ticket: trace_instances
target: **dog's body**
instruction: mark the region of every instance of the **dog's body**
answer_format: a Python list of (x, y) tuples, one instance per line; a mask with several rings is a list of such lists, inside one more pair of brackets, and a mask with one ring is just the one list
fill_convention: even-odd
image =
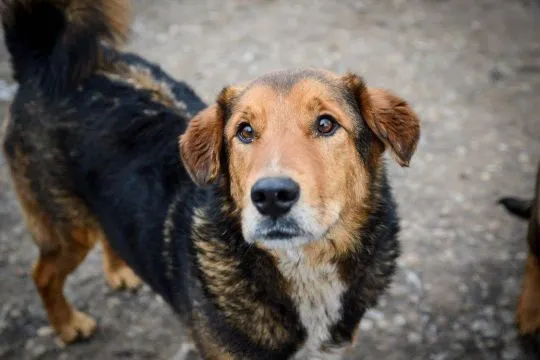
[(385, 91), (367, 88), (356, 75), (339, 76), (316, 70), (276, 73), (262, 78), (241, 89), (226, 88), (216, 102), (188, 122), (188, 118), (205, 106), (187, 85), (173, 81), (158, 68), (133, 55), (124, 54), (101, 44), (101, 40), (115, 41), (125, 30), (123, 1), (8, 0), (1, 8), (7, 46), (11, 53), (15, 77), (20, 85), (5, 126), (4, 150), (25, 218), (41, 253), (33, 275), (52, 325), (66, 343), (90, 335), (96, 326), (92, 319), (77, 311), (63, 298), (63, 281), (79, 264), (98, 238), (105, 245), (105, 269), (110, 285), (135, 287), (139, 281), (124, 262), (170, 304), (185, 321), (204, 359), (339, 359), (351, 342), (365, 310), (372, 306), (390, 282), (398, 252), (398, 220), (382, 158), (385, 147), (391, 148), (398, 161), (406, 166), (415, 149), (419, 134), (418, 118), (403, 100)]
[(516, 318), (519, 331), (522, 336), (531, 340), (536, 352), (540, 354), (540, 162), (538, 166), (535, 187), (535, 194), (533, 198), (527, 200), (510, 197), (502, 198), (500, 201), (510, 212), (519, 217), (528, 221), (528, 229), (527, 240), (529, 251), (525, 267), (522, 289), (517, 310)]

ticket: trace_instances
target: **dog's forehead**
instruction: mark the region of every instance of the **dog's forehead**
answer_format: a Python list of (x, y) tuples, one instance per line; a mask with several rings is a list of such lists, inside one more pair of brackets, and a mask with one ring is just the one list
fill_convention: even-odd
[(247, 86), (245, 92), (258, 86), (264, 86), (269, 87), (279, 93), (286, 94), (290, 92), (294, 87), (295, 85), (304, 80), (312, 80), (318, 82), (331, 88), (334, 88), (338, 86), (338, 80), (336, 75), (326, 71), (315, 69), (294, 69), (290, 70), (286, 70), (271, 72), (264, 75), (256, 79)]
[(315, 97), (321, 97), (347, 101), (348, 92), (343, 82), (339, 76), (333, 73), (327, 71), (315, 69), (302, 69), (300, 70), (285, 70), (268, 73), (256, 79), (243, 88), (236, 100), (241, 104), (248, 104), (254, 101), (261, 105), (270, 103), (272, 98), (276, 99), (280, 97), (295, 98), (295, 99)]

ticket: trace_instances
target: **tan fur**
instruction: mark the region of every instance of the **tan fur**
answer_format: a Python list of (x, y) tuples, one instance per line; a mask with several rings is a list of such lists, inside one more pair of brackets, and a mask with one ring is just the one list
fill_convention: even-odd
[(526, 264), (522, 290), (517, 311), (517, 321), (520, 334), (530, 334), (540, 329), (540, 261), (533, 254), (529, 253)]
[(104, 273), (109, 286), (114, 289), (137, 289), (142, 283), (140, 279), (126, 263), (116, 254), (107, 241), (105, 235), (100, 231), (99, 237), (102, 243), (104, 254), (103, 259)]
[(194, 311), (193, 319), (197, 326), (192, 332), (191, 337), (198, 346), (198, 348), (204, 350), (203, 358), (209, 360), (237, 360), (237, 358), (232, 355), (215, 341), (215, 338), (211, 331), (211, 326), (209, 326), (208, 321), (199, 311)]
[[(359, 165), (360, 160), (356, 154), (354, 140), (343, 132), (337, 135), (338, 139), (330, 145), (325, 141), (312, 136), (313, 121), (322, 113), (329, 113), (343, 121), (343, 126), (352, 132), (353, 122), (336, 104), (329, 100), (330, 96), (329, 91), (321, 84), (313, 80), (303, 80), (292, 88), (289, 94), (285, 96), (266, 86), (256, 86), (244, 95), (236, 107), (236, 114), (230, 120), (225, 130), (227, 139), (232, 139), (239, 123), (247, 120), (262, 134), (260, 139), (248, 146), (230, 140), (230, 156), (231, 192), (239, 208), (243, 208), (249, 200), (249, 190), (258, 178), (282, 172), (291, 175), (301, 184), (307, 202), (320, 209), (321, 221), (325, 221), (326, 213), (333, 210), (323, 208), (330, 203), (339, 203), (338, 208), (349, 199), (356, 202), (362, 199), (365, 185), (363, 167)], [(350, 192), (346, 193), (341, 190), (349, 185)], [(274, 168), (274, 161), (279, 161), (279, 169)], [(334, 162), (329, 159), (339, 159)]]
[(537, 171), (535, 187), (535, 194), (528, 227), (527, 240), (529, 248), (529, 252), (525, 268), (522, 289), (517, 310), (517, 318), (518, 328), (521, 334), (531, 334), (540, 330), (540, 261), (538, 254), (540, 247), (540, 164), (539, 162)]
[(186, 105), (176, 99), (169, 85), (165, 82), (156, 80), (148, 69), (132, 65), (116, 64), (116, 66), (112, 69), (106, 66), (103, 69), (102, 74), (112, 80), (122, 82), (130, 85), (134, 88), (149, 91), (153, 100), (171, 108), (178, 108), (184, 110), (186, 109)]
[(186, 133), (180, 137), (180, 151), (182, 160), (186, 165), (186, 169), (193, 180), (198, 184), (206, 184), (216, 179), (220, 170), (219, 159), (222, 143), (221, 129), (223, 125), (221, 111), (217, 105), (212, 105), (198, 114), (190, 121)]
[(419, 119), (410, 106), (401, 98), (393, 94), (386, 90), (366, 87), (361, 78), (353, 74), (349, 74), (344, 77), (344, 82), (356, 92), (356, 96), (360, 99), (361, 106), (364, 110), (363, 113), (365, 120), (371, 129), (386, 146), (390, 148), (397, 162), (402, 166), (408, 166), (411, 158), (416, 149), (418, 139), (420, 135), (420, 126)]

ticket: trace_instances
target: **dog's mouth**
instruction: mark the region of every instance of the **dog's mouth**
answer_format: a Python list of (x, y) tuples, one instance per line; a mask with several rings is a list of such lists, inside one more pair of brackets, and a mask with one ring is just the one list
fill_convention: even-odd
[(285, 218), (281, 219), (265, 219), (260, 222), (255, 232), (255, 237), (259, 240), (266, 241), (270, 241), (289, 240), (297, 237), (301, 237), (306, 235), (305, 231), (302, 230), (295, 221), (289, 218)]
[(245, 241), (249, 243), (259, 243), (264, 246), (272, 248), (285, 248), (302, 246), (307, 244), (324, 238), (331, 228), (339, 219), (339, 212), (335, 213), (329, 226), (320, 214), (309, 207), (294, 207), (289, 213), (279, 217), (262, 216), (252, 206), (245, 209), (242, 215), (242, 231)]

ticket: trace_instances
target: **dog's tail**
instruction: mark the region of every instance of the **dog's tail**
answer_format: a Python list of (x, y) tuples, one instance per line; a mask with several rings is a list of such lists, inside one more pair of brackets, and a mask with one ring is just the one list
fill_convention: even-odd
[(509, 212), (521, 218), (525, 219), (529, 219), (532, 213), (533, 204), (534, 200), (529, 200), (521, 199), (513, 197), (502, 197), (498, 202), (504, 206)]
[(11, 56), (11, 61), (15, 80), (20, 83), (35, 81), (40, 87), (48, 92), (65, 90), (76, 85), (93, 73), (103, 60), (104, 52), (102, 41), (114, 46), (122, 42), (127, 35), (130, 17), (129, 4), (127, 0), (0, 0), (0, 12), (6, 44)]

